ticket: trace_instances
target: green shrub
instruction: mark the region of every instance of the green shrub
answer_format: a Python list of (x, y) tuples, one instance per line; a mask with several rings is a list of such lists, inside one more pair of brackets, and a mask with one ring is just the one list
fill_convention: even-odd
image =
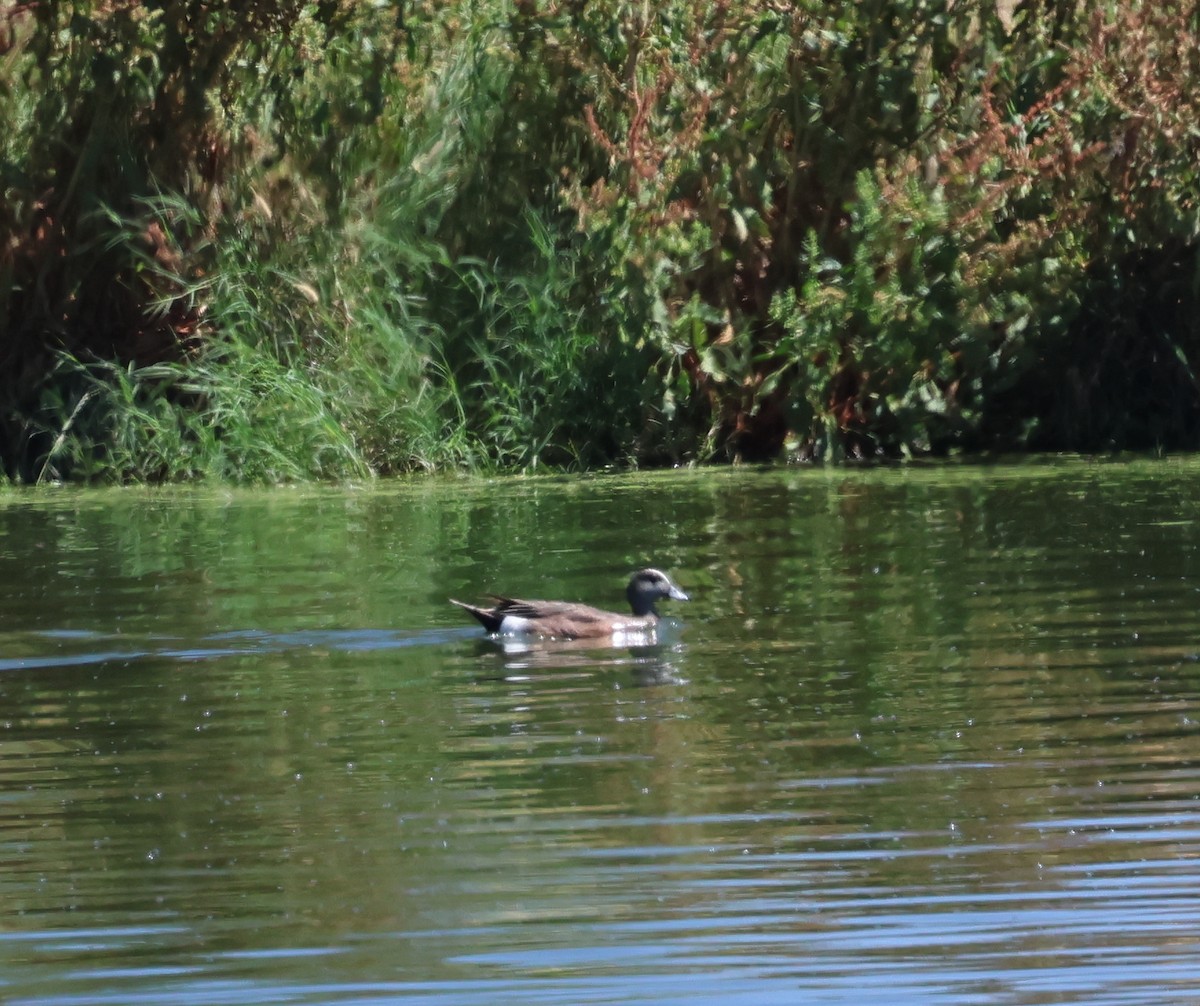
[(1197, 445), (1200, 441), (1198, 292), (1200, 36), (1193, 9), (1181, 3), (971, 5), (942, 0), (692, 2), (484, 0), (377, 5), (270, 0), (223, 6), (71, 0), (15, 8), (0, 25), (0, 109), (12, 126), (0, 139), (0, 457), (17, 478), (297, 480), (448, 467), (574, 468), (735, 458), (888, 456), (962, 449)]

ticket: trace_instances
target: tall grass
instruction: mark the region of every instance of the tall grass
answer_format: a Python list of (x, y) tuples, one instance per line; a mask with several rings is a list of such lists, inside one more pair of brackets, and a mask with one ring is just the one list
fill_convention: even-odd
[(1195, 118), (1200, 114), (1200, 24), (1182, 2), (1055, 7), (903, 0), (712, 3), (603, 0), (577, 5), (478, 0), (391, 5), (264, 0), (221, 8), (66, 0), (0, 11), (0, 174), (0, 450), (6, 473), (21, 479), (277, 481), (350, 478), (461, 466), (524, 470), (792, 456), (834, 458), (997, 447), (1195, 446), (1200, 440)]

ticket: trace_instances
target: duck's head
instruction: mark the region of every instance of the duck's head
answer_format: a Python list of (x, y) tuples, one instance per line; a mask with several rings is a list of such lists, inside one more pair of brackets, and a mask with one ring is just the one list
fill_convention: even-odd
[(634, 615), (639, 617), (650, 614), (658, 615), (654, 604), (660, 599), (666, 598), (682, 601), (689, 601), (689, 596), (682, 590), (664, 573), (657, 569), (647, 568), (634, 573), (630, 580), (627, 590), (627, 597)]

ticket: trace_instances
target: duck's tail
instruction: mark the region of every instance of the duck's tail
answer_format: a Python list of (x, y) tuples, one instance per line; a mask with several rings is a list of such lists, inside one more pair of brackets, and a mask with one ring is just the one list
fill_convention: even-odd
[(451, 603), (467, 611), (490, 633), (495, 633), (499, 631), (502, 618), (497, 612), (492, 609), (483, 608), (450, 598)]

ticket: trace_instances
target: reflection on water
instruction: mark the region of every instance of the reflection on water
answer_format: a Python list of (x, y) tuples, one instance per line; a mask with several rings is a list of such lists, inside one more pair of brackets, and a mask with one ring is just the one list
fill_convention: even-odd
[(629, 670), (631, 681), (640, 684), (681, 684), (684, 680), (679, 669), (679, 657), (687, 651), (680, 639), (679, 623), (666, 619), (657, 628), (621, 634), (610, 640), (582, 639), (543, 639), (518, 635), (493, 635), (480, 640), (480, 656), (491, 654), (497, 658), (496, 672), (509, 680), (520, 678), (528, 672), (536, 672), (539, 679), (544, 680), (549, 672), (577, 669), (590, 670), (625, 668)]
[(300, 631), (279, 633), (249, 630), (221, 633), (195, 640), (166, 636), (151, 636), (134, 640), (128, 636), (79, 631), (63, 632), (5, 633), (5, 657), (0, 659), (0, 672), (53, 668), (85, 664), (129, 663), (141, 660), (201, 660), (255, 653), (284, 652), (301, 648), (350, 651), (436, 645), (455, 639), (459, 634), (440, 630), (410, 633), (374, 630), (340, 631)]
[[(13, 1003), (638, 1002), (858, 1002), (872, 988), (892, 1002), (1058, 1003), (1183, 1002), (1200, 996), (1197, 899), (1200, 816), (1196, 463), (1074, 464), (853, 471), (740, 471), (613, 479), (558, 479), (291, 493), (76, 493), (0, 496), (0, 1001)], [(524, 593), (601, 603), (647, 562), (671, 570), (694, 601), (637, 645), (515, 644), (464, 626), (445, 598), (502, 584)]]

